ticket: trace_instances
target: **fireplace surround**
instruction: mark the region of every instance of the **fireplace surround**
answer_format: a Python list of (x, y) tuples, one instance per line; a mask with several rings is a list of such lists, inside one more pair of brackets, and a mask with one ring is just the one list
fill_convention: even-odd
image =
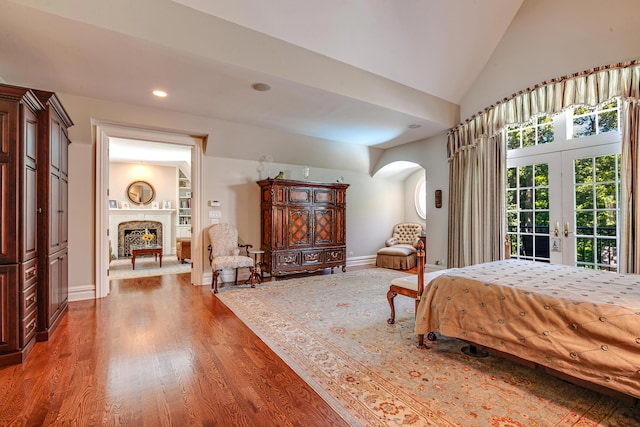
[(162, 245), (163, 249), (163, 255), (171, 255), (175, 254), (175, 239), (171, 239), (174, 232), (173, 226), (176, 222), (174, 217), (175, 213), (175, 209), (141, 209), (109, 209), (109, 237), (116, 258), (128, 256), (129, 252), (125, 248), (125, 244), (121, 243), (124, 239), (124, 229), (121, 224), (132, 223), (127, 227), (131, 230), (137, 230), (137, 232), (127, 234), (133, 234), (128, 243), (127, 248), (132, 244), (132, 241), (143, 234), (145, 229), (156, 235), (155, 243)]

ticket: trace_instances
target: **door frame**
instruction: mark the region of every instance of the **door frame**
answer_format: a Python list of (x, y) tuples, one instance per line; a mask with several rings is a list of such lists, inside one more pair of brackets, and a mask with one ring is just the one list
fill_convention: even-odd
[[(573, 175), (574, 161), (578, 159), (588, 158), (612, 155), (617, 155), (621, 153), (621, 143), (617, 142), (604, 145), (593, 145), (585, 147), (578, 147), (568, 150), (563, 151), (561, 156), (562, 190), (563, 195), (561, 212), (563, 213), (561, 232), (562, 262), (563, 264), (575, 266), (577, 257), (576, 248), (576, 223), (575, 200), (574, 188), (575, 184), (575, 178)], [(617, 213), (618, 211), (617, 219), (616, 248), (619, 248), (620, 228), (619, 214), (620, 208), (618, 199)], [(570, 179), (564, 177), (565, 174), (570, 174)]]
[[(549, 230), (550, 246), (553, 245), (553, 239), (558, 239), (560, 251), (555, 251), (550, 247), (550, 264), (556, 264), (575, 265), (575, 205), (568, 200), (573, 200), (573, 159), (612, 154), (613, 152), (620, 153), (621, 143), (604, 141), (602, 137), (597, 137), (586, 143), (577, 144), (564, 142), (534, 147), (530, 149), (515, 150), (512, 154), (507, 156), (506, 168), (544, 163), (549, 165)], [(565, 237), (565, 227), (568, 227), (568, 233)], [(558, 235), (554, 234), (556, 227), (557, 223)], [(554, 184), (559, 178), (560, 184)]]
[(108, 202), (109, 174), (109, 139), (113, 137), (186, 145), (192, 147), (192, 177), (191, 181), (192, 189), (192, 229), (191, 240), (192, 260), (191, 281), (192, 285), (202, 285), (203, 281), (202, 238), (202, 166), (202, 157), (205, 149), (206, 135), (195, 135), (185, 132), (150, 129), (92, 119), (92, 126), (95, 130), (95, 165), (96, 169), (95, 182), (95, 245), (94, 249), (95, 257), (95, 298), (102, 298), (107, 296), (110, 290), (108, 272), (110, 255), (108, 248), (109, 210)]

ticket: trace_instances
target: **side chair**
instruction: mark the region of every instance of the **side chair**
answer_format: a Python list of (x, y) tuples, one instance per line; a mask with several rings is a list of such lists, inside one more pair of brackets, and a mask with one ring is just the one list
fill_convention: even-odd
[[(218, 280), (220, 272), (224, 269), (235, 269), (235, 276), (234, 285), (237, 285), (238, 271), (239, 268), (249, 268), (250, 272), (250, 284), (253, 289), (255, 286), (254, 261), (249, 255), (248, 250), (253, 246), (249, 244), (241, 245), (238, 242), (238, 233), (237, 228), (229, 224), (222, 223), (212, 225), (208, 231), (210, 242), (208, 247), (209, 253), (209, 260), (213, 275), (211, 290), (214, 293), (218, 293)], [(241, 255), (239, 249), (244, 248), (245, 254)]]

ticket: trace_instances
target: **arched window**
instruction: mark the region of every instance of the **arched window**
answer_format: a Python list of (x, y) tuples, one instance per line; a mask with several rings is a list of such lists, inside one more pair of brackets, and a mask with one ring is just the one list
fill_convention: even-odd
[(416, 182), (415, 193), (415, 204), (416, 210), (418, 214), (421, 218), (426, 219), (426, 183), (425, 176), (423, 176)]

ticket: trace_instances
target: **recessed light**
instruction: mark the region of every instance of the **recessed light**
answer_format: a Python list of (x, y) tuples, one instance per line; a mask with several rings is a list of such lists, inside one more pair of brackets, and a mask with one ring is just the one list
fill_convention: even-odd
[(255, 83), (251, 85), (252, 88), (257, 91), (268, 91), (272, 88), (271, 87), (269, 84), (265, 83)]
[(421, 125), (419, 124), (412, 124), (408, 125), (408, 128), (412, 129), (416, 129), (421, 127)]
[(167, 97), (167, 92), (166, 92), (162, 90), (153, 90), (153, 95), (155, 95), (157, 97), (162, 97), (160, 98)]

